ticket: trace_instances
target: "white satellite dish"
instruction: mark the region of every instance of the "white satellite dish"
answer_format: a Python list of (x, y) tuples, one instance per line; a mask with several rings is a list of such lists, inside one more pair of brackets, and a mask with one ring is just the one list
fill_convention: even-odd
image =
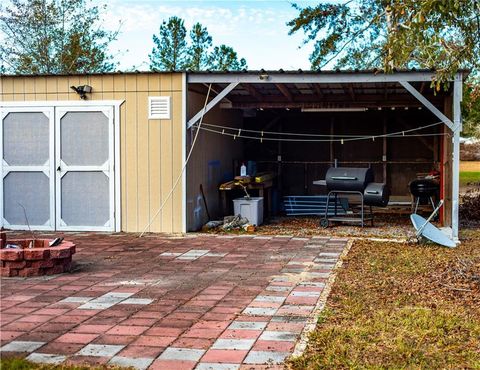
[(428, 219), (426, 219), (416, 214), (411, 214), (410, 217), (413, 225), (416, 231), (416, 237), (417, 239), (421, 236), (433, 242), (441, 245), (447, 247), (452, 248), (456, 247), (456, 243), (445, 235), (442, 231), (430, 223), (430, 221), (436, 214), (443, 204), (443, 200), (441, 200), (438, 205)]

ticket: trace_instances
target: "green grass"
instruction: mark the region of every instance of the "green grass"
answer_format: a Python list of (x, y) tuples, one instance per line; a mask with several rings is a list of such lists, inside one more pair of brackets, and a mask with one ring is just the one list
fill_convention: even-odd
[(311, 335), (309, 345), (303, 356), (289, 361), (288, 366), (293, 369), (338, 369), (351, 368), (374, 369), (412, 369), (459, 368), (480, 369), (480, 283), (477, 279), (480, 275), (480, 231), (470, 230), (463, 236), (468, 239), (455, 249), (407, 244), (356, 241), (340, 271), (325, 310), (319, 318), (316, 329)]
[(74, 365), (62, 364), (61, 365), (43, 364), (39, 364), (30, 362), (22, 358), (12, 357), (0, 358), (0, 370), (27, 370), (31, 369), (44, 370), (107, 370), (115, 370), (126, 369), (121, 367), (103, 365), (105, 366)]
[(480, 182), (480, 171), (476, 172), (460, 172), (460, 184), (463, 185), (467, 185), (468, 183), (477, 182), (477, 183)]

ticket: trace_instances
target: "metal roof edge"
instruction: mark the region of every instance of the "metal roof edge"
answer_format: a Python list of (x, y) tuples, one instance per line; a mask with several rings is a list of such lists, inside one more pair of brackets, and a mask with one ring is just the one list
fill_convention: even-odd
[[(209, 71), (211, 70), (201, 71), (180, 70), (176, 71), (126, 71), (104, 72), (82, 73), (60, 74), (0, 74), (0, 77), (49, 77), (100, 76), (120, 75), (153, 74), (169, 74), (186, 73), (190, 75), (203, 75), (207, 74), (218, 75), (229, 75), (233, 74), (256, 75), (260, 74), (279, 75), (286, 74), (293, 75), (310, 75), (333, 74), (345, 75), (346, 74), (383, 74), (410, 73), (414, 74), (419, 73), (435, 73), (437, 69), (396, 69), (391, 72), (387, 72), (381, 69), (371, 69), (363, 70), (359, 69), (329, 70), (304, 70), (300, 69), (296, 70), (285, 70), (281, 69), (277, 70), (264, 70), (266, 69), (254, 70), (226, 71)], [(456, 72), (458, 73), (462, 73), (464, 79), (469, 75), (471, 71), (467, 69), (461, 69)]]

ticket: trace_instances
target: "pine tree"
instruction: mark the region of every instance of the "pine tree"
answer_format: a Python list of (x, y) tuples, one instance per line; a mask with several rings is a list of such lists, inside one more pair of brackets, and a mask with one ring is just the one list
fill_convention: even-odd
[(174, 16), (165, 21), (163, 21), (159, 30), (159, 36), (153, 35), (153, 39), (155, 46), (149, 56), (150, 62), (150, 68), (153, 70), (161, 70), (172, 71), (185, 69), (187, 65), (187, 54), (186, 29), (184, 25), (184, 21), (178, 17)]
[(104, 30), (101, 26), (101, 11), (107, 7), (90, 6), (91, 0), (10, 0), (8, 5), (0, 5), (0, 30), (2, 34), (0, 46), (0, 68), (3, 72), (21, 74), (56, 74), (104, 72), (113, 70), (116, 65), (108, 51), (109, 44), (116, 39), (119, 31), (113, 32)]
[(190, 36), (191, 44), (189, 48), (189, 57), (188, 68), (195, 71), (205, 70), (209, 67), (210, 59), (209, 54), (209, 50), (212, 45), (212, 37), (208, 33), (207, 29), (200, 24), (201, 23), (196, 23), (192, 28), (190, 32)]
[(238, 59), (237, 53), (230, 47), (223, 44), (215, 47), (213, 52), (211, 55), (211, 61), (210, 65), (212, 70), (221, 71), (235, 71), (244, 69), (248, 69), (246, 61), (244, 58)]

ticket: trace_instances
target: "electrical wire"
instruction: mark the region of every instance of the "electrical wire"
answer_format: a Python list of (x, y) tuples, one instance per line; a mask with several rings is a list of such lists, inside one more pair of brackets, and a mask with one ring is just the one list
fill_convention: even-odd
[(440, 133), (418, 134), (405, 134), (407, 131), (396, 133), (380, 135), (374, 135), (357, 137), (353, 137), (337, 139), (303, 139), (281, 138), (271, 138), (259, 136), (242, 135), (225, 132), (224, 130), (222, 131), (213, 130), (205, 127), (200, 127), (201, 130), (209, 132), (232, 137), (235, 139), (239, 138), (246, 139), (250, 139), (257, 140), (261, 142), (265, 141), (282, 142), (339, 142), (343, 144), (344, 142), (348, 142), (366, 140), (371, 140), (373, 141), (378, 138), (391, 138), (414, 137), (420, 137), (441, 136), (448, 135), (448, 133)]
[(229, 126), (225, 126), (207, 123), (203, 123), (203, 126), (218, 128), (226, 130), (235, 131), (255, 133), (263, 135), (270, 135), (293, 136), (322, 137), (331, 137), (350, 138), (348, 137), (357, 138), (362, 137), (367, 138), (378, 137), (382, 137), (386, 135), (402, 134), (410, 132), (417, 131), (439, 125), (443, 123), (442, 120), (434, 123), (411, 129), (396, 132), (387, 134), (371, 135), (344, 135), (336, 134), (338, 135), (322, 134), (301, 133), (287, 132), (281, 132), (267, 131), (247, 129), (241, 128), (241, 129)]
[(210, 83), (209, 87), (200, 119), (199, 124), (194, 127), (198, 128), (193, 140), (191, 147), (187, 156), (184, 163), (180, 173), (175, 182), (172, 188), (160, 206), (160, 207), (145, 227), (139, 237), (141, 238), (145, 233), (146, 231), (151, 225), (156, 218), (160, 213), (164, 207), (166, 203), (171, 197), (179, 182), (182, 177), (191, 156), (200, 131), (202, 128), (202, 124), (203, 118), (206, 112), (206, 107), (208, 103), (210, 93), (212, 85)]

